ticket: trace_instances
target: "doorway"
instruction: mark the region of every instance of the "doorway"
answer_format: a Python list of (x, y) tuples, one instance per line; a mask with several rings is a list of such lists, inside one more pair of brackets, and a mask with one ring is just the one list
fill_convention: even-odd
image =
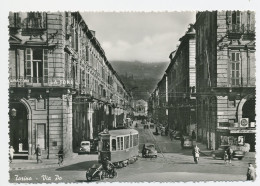
[(13, 147), (15, 151), (15, 158), (28, 158), (28, 149), (29, 151), (28, 142), (28, 125), (27, 112), (26, 108), (23, 104), (19, 102), (15, 102), (15, 103), (10, 104), (10, 109), (15, 110), (15, 114), (11, 114), (10, 117), (10, 121), (9, 125), (10, 131), (9, 136), (10, 134), (10, 146), (14, 146)]

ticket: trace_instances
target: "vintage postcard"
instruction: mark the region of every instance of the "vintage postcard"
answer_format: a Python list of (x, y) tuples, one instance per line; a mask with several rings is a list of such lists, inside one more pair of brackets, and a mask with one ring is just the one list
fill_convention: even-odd
[(9, 184), (18, 183), (71, 183), (76, 184), (117, 182), (140, 183), (223, 181), (235, 182), (239, 181), (256, 183), (257, 121), (256, 107), (257, 95), (256, 30), (256, 9), (228, 9), (181, 11), (176, 10), (160, 11), (119, 11), (115, 12), (103, 11), (66, 10), (62, 11), (44, 10), (9, 10), (5, 16), (8, 20), (6, 40), (7, 46), (8, 65), (6, 69), (8, 77), (7, 96), (8, 101), (7, 107), (8, 138), (5, 142), (8, 149)]

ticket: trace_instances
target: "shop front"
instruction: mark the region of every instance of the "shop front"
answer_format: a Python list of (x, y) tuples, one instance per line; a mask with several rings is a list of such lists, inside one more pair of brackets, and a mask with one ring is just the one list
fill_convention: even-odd
[(251, 128), (245, 129), (233, 128), (235, 129), (218, 129), (217, 134), (217, 147), (225, 145), (235, 146), (239, 149), (246, 152), (255, 152), (255, 135), (256, 131), (255, 128)]

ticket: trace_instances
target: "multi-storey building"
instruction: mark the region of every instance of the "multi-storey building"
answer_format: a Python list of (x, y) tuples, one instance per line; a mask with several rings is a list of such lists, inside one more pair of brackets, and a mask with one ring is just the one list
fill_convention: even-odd
[(196, 33), (196, 77), (197, 81), (196, 86), (197, 92), (198, 122), (198, 137), (202, 140), (207, 143), (208, 148), (214, 149), (221, 145), (236, 145), (245, 146), (250, 145), (251, 151), (255, 151), (255, 69), (255, 16), (254, 12), (248, 11), (216, 11), (212, 12), (198, 12), (196, 16), (196, 21), (195, 25)]
[(159, 81), (157, 85), (158, 89), (158, 122), (166, 126), (168, 123), (168, 107), (167, 109), (168, 102), (167, 85), (167, 76), (165, 73), (160, 81)]
[(169, 122), (169, 128), (182, 131), (182, 133), (190, 134), (196, 127), (196, 107), (195, 86), (196, 82), (195, 59), (195, 31), (192, 24), (186, 33), (183, 37), (179, 39), (180, 43), (178, 47), (175, 51), (171, 53), (169, 57), (171, 62), (166, 70), (166, 72), (168, 79), (168, 93), (169, 101), (168, 105), (169, 111), (168, 124)]
[(37, 144), (39, 144), (43, 151), (43, 157), (51, 158), (55, 156), (59, 149), (63, 148), (65, 154), (68, 155), (79, 146), (80, 141), (94, 139), (104, 129), (111, 129), (116, 127), (116, 123), (121, 122), (117, 117), (126, 117), (128, 108), (131, 103), (131, 96), (126, 90), (123, 84), (114, 70), (108, 61), (103, 50), (95, 36), (95, 32), (91, 31), (81, 16), (78, 12), (49, 13), (43, 12), (31, 12), (27, 13), (10, 13), (9, 18), (9, 41), (10, 45), (9, 52), (9, 78), (10, 82), (9, 95), (10, 123), (10, 145), (14, 146), (16, 152), (24, 153), (30, 159), (34, 158), (34, 152)]

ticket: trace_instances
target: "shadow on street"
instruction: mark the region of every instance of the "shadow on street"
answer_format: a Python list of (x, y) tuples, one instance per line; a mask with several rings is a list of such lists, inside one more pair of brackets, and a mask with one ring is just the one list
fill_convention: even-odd
[(90, 168), (93, 164), (98, 164), (98, 161), (87, 161), (85, 162), (81, 162), (74, 164), (62, 167), (56, 169), (56, 171), (85, 171)]

